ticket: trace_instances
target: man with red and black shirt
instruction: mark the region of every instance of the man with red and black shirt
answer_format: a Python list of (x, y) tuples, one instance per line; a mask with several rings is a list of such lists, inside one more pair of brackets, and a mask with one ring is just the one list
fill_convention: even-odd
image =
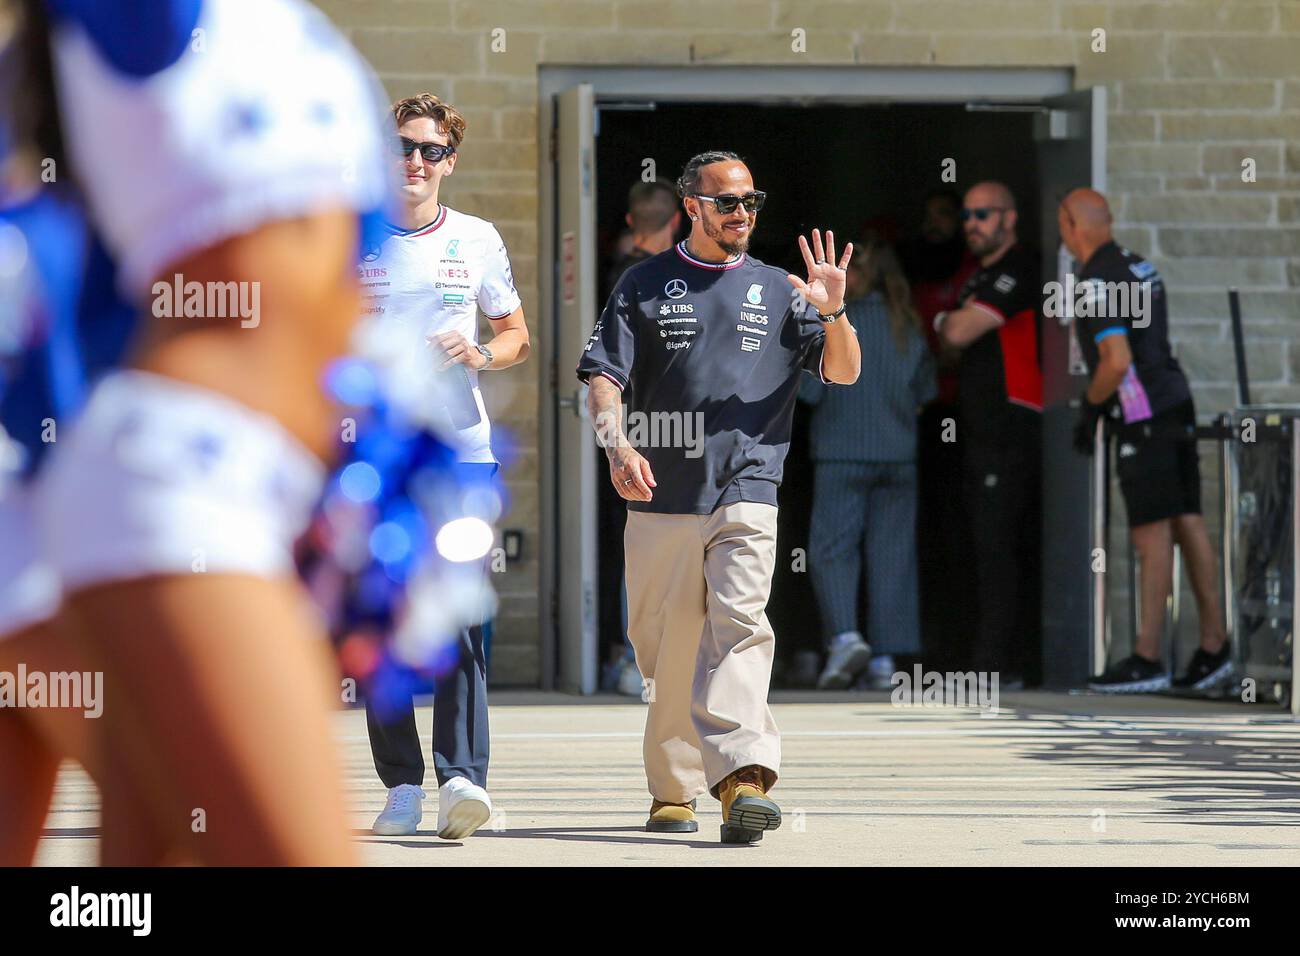
[(1114, 693), (1154, 692), (1170, 687), (1170, 677), (1159, 656), (1166, 604), (1171, 589), (1174, 541), (1182, 548), (1198, 607), (1201, 641), (1185, 675), (1172, 682), (1175, 687), (1203, 691), (1229, 679), (1233, 668), (1219, 603), (1216, 562), (1200, 510), (1200, 478), (1195, 436), (1195, 411), (1188, 382), (1169, 346), (1166, 291), (1154, 265), (1112, 241), (1110, 208), (1101, 193), (1079, 188), (1065, 197), (1058, 209), (1058, 224), (1063, 243), (1080, 266), (1074, 314), (1077, 338), (1092, 378), (1083, 398), (1074, 444), (1081, 453), (1091, 454), (1098, 420), (1108, 418), (1118, 442), (1117, 471), (1128, 514), (1131, 537), (1140, 563), (1141, 617), (1134, 653), (1106, 669), (1088, 684), (1095, 691)]
[(1038, 359), (1038, 330), (1041, 307), (1041, 285), (1035, 257), (1017, 241), (1015, 199), (1005, 185), (982, 181), (965, 194), (962, 215), (967, 244), (981, 265), (959, 293), (960, 308), (937, 315), (934, 324), (945, 344), (963, 351), (959, 381), (961, 412), (957, 435), (963, 446), (964, 486), (974, 537), (980, 610), (972, 664), (979, 671), (1001, 671), (1003, 684), (1013, 683), (1035, 669), (1038, 627), (1042, 380)]

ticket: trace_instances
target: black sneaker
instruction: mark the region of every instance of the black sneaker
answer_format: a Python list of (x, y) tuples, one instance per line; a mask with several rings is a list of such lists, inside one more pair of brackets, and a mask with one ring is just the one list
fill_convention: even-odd
[(1103, 693), (1151, 693), (1166, 690), (1170, 685), (1170, 677), (1161, 663), (1152, 661), (1135, 654), (1118, 662), (1105, 670), (1103, 674), (1092, 679), (1088, 685), (1090, 690)]
[(1230, 654), (1230, 642), (1225, 641), (1219, 652), (1211, 654), (1198, 647), (1183, 676), (1173, 680), (1172, 686), (1176, 688), (1203, 691), (1211, 689), (1221, 682), (1230, 678), (1234, 669)]

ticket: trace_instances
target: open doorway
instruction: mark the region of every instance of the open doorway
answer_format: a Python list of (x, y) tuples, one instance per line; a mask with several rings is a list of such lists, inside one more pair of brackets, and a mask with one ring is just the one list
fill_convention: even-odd
[[(945, 185), (959, 190), (984, 178), (1004, 181), (1019, 199), (1021, 240), (1034, 247), (1040, 234), (1040, 182), (1032, 108), (969, 109), (965, 104), (890, 103), (809, 105), (790, 103), (700, 102), (627, 102), (596, 104), (594, 177), (597, 229), (595, 274), (601, 286), (623, 229), (628, 187), (641, 179), (650, 159), (658, 176), (674, 181), (689, 156), (710, 149), (732, 150), (747, 160), (757, 187), (769, 193), (749, 253), (768, 264), (803, 274), (796, 238), (816, 227), (834, 229), (841, 246), (871, 231), (897, 244), (915, 237), (927, 193)], [(807, 555), (814, 473), (807, 446), (809, 408), (799, 404), (782, 487), (777, 566), (768, 613), (778, 637), (774, 687), (806, 686), (814, 677), (823, 639), (817, 605), (800, 551)], [(934, 534), (920, 536), (925, 665), (945, 666), (966, 640), (961, 627), (973, 628), (973, 581), (953, 580), (951, 562), (937, 562), (925, 551)], [(603, 578), (598, 589), (598, 644), (603, 665), (621, 653), (625, 618), (613, 568), (621, 567), (622, 521), (616, 495), (612, 507), (600, 508), (595, 545)], [(595, 461), (597, 487), (606, 492), (608, 477), (603, 456)], [(946, 185), (940, 176), (946, 160), (955, 162), (956, 183)], [(602, 667), (607, 682), (617, 671)]]

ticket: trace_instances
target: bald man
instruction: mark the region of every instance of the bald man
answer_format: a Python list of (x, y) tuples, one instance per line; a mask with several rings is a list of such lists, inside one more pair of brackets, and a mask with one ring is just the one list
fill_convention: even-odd
[(1016, 201), (1008, 188), (999, 182), (978, 182), (965, 194), (961, 216), (967, 245), (980, 264), (958, 295), (961, 308), (937, 314), (933, 326), (945, 343), (963, 352), (958, 383), (961, 413), (957, 436), (962, 445), (964, 494), (973, 529), (980, 613), (971, 662), (976, 670), (999, 673), (1001, 687), (1015, 687), (1028, 672), (1033, 679), (1038, 668), (1042, 377), (1037, 358), (1042, 289), (1036, 257), (1018, 242)]
[(1092, 690), (1111, 693), (1138, 693), (1165, 690), (1172, 683), (1159, 654), (1166, 604), (1172, 585), (1173, 543), (1177, 541), (1185, 556), (1198, 608), (1201, 641), (1185, 675), (1172, 682), (1174, 687), (1204, 692), (1231, 678), (1233, 668), (1218, 598), (1216, 563), (1200, 511), (1200, 476), (1194, 432), (1195, 412), (1188, 382), (1169, 347), (1165, 288), (1153, 264), (1113, 242), (1110, 210), (1104, 196), (1089, 189), (1076, 189), (1058, 207), (1058, 225), (1062, 241), (1078, 265), (1074, 327), (1091, 376), (1075, 435), (1075, 446), (1082, 454), (1091, 454), (1098, 420), (1105, 418), (1118, 440), (1117, 470), (1128, 513), (1130, 533), (1140, 563), (1141, 617), (1135, 651), (1089, 682)]

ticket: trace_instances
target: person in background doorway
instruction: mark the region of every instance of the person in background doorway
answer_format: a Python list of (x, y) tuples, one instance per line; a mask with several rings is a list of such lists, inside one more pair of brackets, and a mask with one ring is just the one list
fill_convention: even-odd
[[(1184, 675), (1171, 683), (1179, 689), (1205, 691), (1230, 678), (1233, 668), (1216, 584), (1217, 566), (1200, 510), (1200, 477), (1195, 438), (1195, 411), (1188, 382), (1169, 346), (1166, 294), (1157, 269), (1140, 256), (1116, 244), (1111, 235), (1111, 216), (1105, 197), (1091, 189), (1075, 189), (1058, 207), (1058, 224), (1063, 243), (1078, 264), (1079, 286), (1089, 307), (1076, 309), (1075, 330), (1092, 378), (1082, 399), (1074, 446), (1083, 454), (1092, 453), (1098, 419), (1109, 418), (1120, 444), (1116, 467), (1127, 509), (1131, 536), (1140, 564), (1142, 617), (1134, 653), (1090, 681), (1092, 691), (1133, 694), (1169, 688), (1171, 677), (1159, 657), (1166, 605), (1172, 586), (1173, 545), (1176, 540), (1185, 556), (1198, 608), (1201, 642)], [(1132, 293), (1110, 300), (1112, 291), (1126, 288)]]
[(966, 246), (961, 227), (962, 202), (959, 193), (949, 189), (936, 189), (927, 194), (919, 235), (898, 249), (903, 268), (910, 286), (914, 306), (922, 321), (927, 342), (939, 360), (937, 406), (955, 407), (958, 392), (957, 373), (958, 352), (944, 346), (931, 324), (938, 313), (955, 309), (959, 306), (958, 293), (979, 264)]
[(979, 265), (967, 247), (961, 228), (962, 197), (954, 190), (942, 187), (927, 194), (918, 236), (900, 248), (900, 254), (929, 346), (937, 362), (937, 395), (921, 413), (917, 454), (918, 490), (918, 545), (922, 618), (922, 641), (927, 659), (935, 658), (938, 666), (962, 666), (963, 632), (977, 617), (973, 551), (969, 531), (969, 520), (962, 496), (962, 454), (951, 428), (960, 417), (958, 394), (959, 351), (945, 347), (931, 325), (937, 313), (957, 308), (960, 290)]
[[(627, 612), (622, 541), (627, 511), (624, 501), (606, 478), (606, 464), (599, 461), (600, 476), (597, 482), (602, 540), (611, 543), (602, 553), (600, 565), (600, 632), (608, 643), (611, 664), (606, 668), (602, 682), (606, 690), (615, 690), (627, 696), (642, 696), (643, 684), (627, 634)], [(638, 182), (629, 189), (626, 222), (628, 227), (606, 278), (601, 301), (607, 300), (625, 271), (634, 265), (673, 246), (681, 226), (681, 210), (674, 187), (663, 178)], [(628, 249), (621, 248), (626, 237)]]
[[(896, 655), (917, 655), (921, 651), (916, 539), (918, 410), (936, 395), (934, 364), (896, 254), (882, 239), (868, 239), (847, 271), (848, 318), (859, 340), (864, 372), (854, 385), (830, 389), (810, 378), (801, 388), (801, 397), (813, 404), (810, 449), (815, 466), (815, 490), (810, 537), (810, 569), (827, 641), (828, 657), (817, 684), (820, 689), (847, 688), (864, 669), (873, 688), (889, 688)], [(866, 641), (858, 626), (858, 591), (865, 561), (868, 623)]]
[(962, 214), (968, 246), (981, 264), (960, 292), (960, 308), (938, 314), (933, 323), (946, 345), (962, 350), (959, 384), (962, 416), (956, 433), (962, 449), (967, 509), (972, 520), (979, 601), (979, 622), (974, 649), (973, 668), (984, 673), (999, 673), (1002, 687), (1013, 687), (1036, 668), (1039, 619), (1042, 376), (1037, 357), (1042, 288), (1036, 257), (1018, 242), (1016, 201), (1008, 188), (999, 182), (981, 182), (966, 192)]
[(606, 301), (625, 271), (633, 265), (672, 247), (677, 238), (681, 223), (681, 212), (673, 186), (663, 178), (647, 181), (638, 181), (629, 189), (626, 215), (627, 230), (620, 238), (613, 263), (607, 273), (601, 301)]

